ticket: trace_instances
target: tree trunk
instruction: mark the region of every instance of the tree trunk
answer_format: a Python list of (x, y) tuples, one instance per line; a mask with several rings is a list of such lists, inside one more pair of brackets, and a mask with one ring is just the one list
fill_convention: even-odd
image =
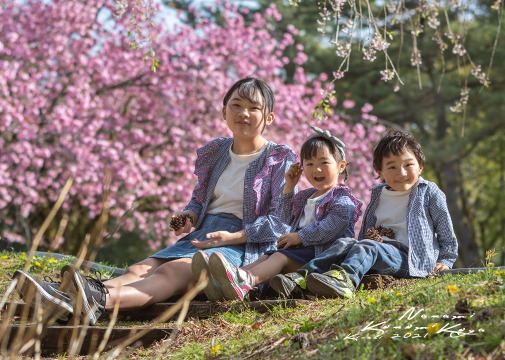
[[(434, 165), (442, 177), (443, 185), (442, 189), (446, 195), (447, 203), (453, 224), (454, 229), (459, 245), (459, 254), (458, 258), (462, 261), (464, 267), (478, 266), (479, 257), (477, 244), (475, 240), (475, 232), (465, 210), (466, 199), (463, 184), (463, 179), (461, 175), (459, 163), (461, 158), (451, 161), (447, 161), (443, 158), (439, 158)], [(437, 143), (442, 144), (448, 141), (448, 130), (450, 126), (447, 120), (445, 104), (441, 96), (436, 90), (434, 79), (432, 75), (432, 92), (435, 102), (434, 106), (437, 121), (436, 134)]]
[(468, 267), (479, 266), (479, 256), (477, 242), (476, 244), (473, 228), (467, 216), (462, 208), (462, 204), (458, 204), (458, 199), (463, 196), (463, 186), (461, 177), (458, 172), (459, 167), (455, 162), (443, 164), (439, 168), (444, 181), (444, 189), (447, 199), (447, 203), (456, 235), (459, 243), (459, 259), (462, 260), (464, 267)]

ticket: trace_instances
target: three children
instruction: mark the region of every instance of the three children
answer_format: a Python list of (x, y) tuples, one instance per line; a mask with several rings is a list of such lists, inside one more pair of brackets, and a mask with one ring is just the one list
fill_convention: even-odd
[(209, 270), (212, 278), (204, 292), (210, 300), (227, 299), (243, 299), (254, 286), (268, 282), (280, 294), (287, 296), (306, 288), (316, 295), (330, 297), (352, 297), (366, 272), (392, 275), (396, 277), (423, 277), (432, 272), (451, 268), (456, 259), (458, 247), (444, 195), (437, 185), (420, 177), (426, 161), (420, 145), (410, 132), (395, 130), (387, 132), (373, 150), (373, 167), (383, 182), (372, 189), (370, 202), (366, 210), (358, 240), (354, 240), (354, 225), (361, 214), (361, 204), (340, 181), (346, 168), (345, 145), (330, 133), (313, 127), (314, 132), (301, 147), (301, 166), (312, 188), (296, 193), (296, 187), (301, 175), (298, 165), (293, 165), (296, 156), (289, 147), (272, 143), (262, 136), (262, 131), (274, 121), (273, 92), (263, 81), (247, 77), (234, 84), (224, 97), (222, 113), (234, 138), (217, 138), (198, 150), (194, 173), (199, 177), (191, 200), (184, 210), (174, 215), (187, 215), (183, 228), (174, 230), (176, 234), (189, 233), (175, 244), (128, 268), (124, 275), (103, 283), (99, 279), (85, 278), (71, 266), (62, 268), (62, 277), (69, 286), (63, 290), (22, 270), (14, 274), (25, 282), (19, 290), (25, 299), (30, 291), (41, 295), (43, 306), (55, 307), (58, 314), (67, 318), (73, 313), (93, 325), (104, 310), (112, 310), (118, 302), (119, 310), (143, 307), (185, 292), (204, 269)]

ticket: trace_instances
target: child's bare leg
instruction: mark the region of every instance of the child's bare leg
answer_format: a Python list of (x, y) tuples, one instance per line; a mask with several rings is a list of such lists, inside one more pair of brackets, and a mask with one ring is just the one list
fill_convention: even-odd
[(267, 261), (264, 261), (250, 270), (253, 275), (255, 279), (255, 284), (257, 285), (268, 282), (272, 277), (280, 273), (286, 273), (293, 272), (300, 268), (303, 265), (301, 263), (296, 261), (281, 253), (277, 252), (269, 257)]
[(270, 256), (271, 255), (263, 255), (255, 261), (254, 262), (242, 267), (242, 269), (246, 270), (250, 270), (261, 263), (267, 260)]
[(148, 258), (129, 267), (124, 274), (113, 279), (103, 282), (107, 288), (113, 288), (122, 286), (133, 283), (146, 278), (154, 273), (156, 269), (168, 261), (164, 259)]
[(110, 298), (107, 294), (106, 310), (113, 310), (115, 303), (119, 301), (119, 310), (133, 309), (146, 306), (163, 301), (174, 295), (179, 295), (184, 293), (190, 287), (195, 284), (196, 280), (192, 274), (191, 265), (191, 258), (183, 258), (167, 262), (158, 267), (150, 276), (136, 282), (119, 287), (109, 289)]

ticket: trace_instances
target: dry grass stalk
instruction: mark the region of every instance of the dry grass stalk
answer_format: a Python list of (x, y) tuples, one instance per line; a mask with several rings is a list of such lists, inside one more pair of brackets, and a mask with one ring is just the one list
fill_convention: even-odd
[(176, 312), (184, 308), (186, 311), (182, 311), (180, 318), (184, 313), (184, 317), (186, 316), (190, 301), (201, 291), (205, 288), (208, 282), (208, 275), (203, 271), (200, 277), (194, 287), (192, 288), (171, 307), (162, 314), (152, 321), (150, 325), (141, 331), (134, 333), (132, 330), (132, 335), (130, 336), (115, 348), (107, 359), (115, 359), (123, 352), (126, 347), (132, 344), (143, 336), (158, 324), (166, 321), (175, 315)]
[(116, 302), (114, 308), (109, 324), (102, 340), (95, 352), (92, 356), (92, 359), (94, 360), (98, 359), (102, 351), (104, 350), (110, 336), (112, 332), (113, 327), (116, 323), (119, 310), (119, 302)]

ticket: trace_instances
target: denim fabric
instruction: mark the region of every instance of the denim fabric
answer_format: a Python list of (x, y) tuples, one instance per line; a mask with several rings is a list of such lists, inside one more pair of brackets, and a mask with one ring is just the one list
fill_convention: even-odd
[[(302, 267), (303, 270), (306, 270), (310, 273), (314, 272), (319, 273), (323, 273), (329, 271), (332, 264), (340, 265), (344, 260), (351, 249), (358, 241), (353, 238), (342, 238), (337, 240), (326, 250), (310, 261)], [(299, 272), (305, 275), (305, 271)]]
[[(436, 184), (419, 177), (418, 183), (414, 187), (410, 195), (406, 214), (409, 243), (409, 275), (417, 277), (424, 277), (434, 270), (436, 262), (444, 263), (451, 269), (458, 255), (458, 243), (453, 228), (451, 219), (447, 205), (445, 195)], [(371, 200), (364, 213), (362, 225), (358, 239), (362, 239), (366, 230), (376, 226), (375, 210), (377, 209), (382, 189), (387, 184), (383, 183), (372, 188)]]
[(281, 253), (290, 258), (298, 262), (303, 265), (315, 258), (315, 246), (309, 246), (301, 248), (294, 249), (290, 249), (282, 250), (284, 249), (268, 251), (264, 254), (271, 255), (277, 252)]
[(305, 269), (309, 273), (313, 272), (322, 273), (329, 271), (332, 264), (340, 265), (349, 275), (356, 286), (360, 283), (364, 275), (368, 272), (394, 276), (401, 278), (405, 278), (409, 277), (408, 259), (408, 248), (398, 242), (394, 242), (390, 243), (386, 242), (380, 243), (376, 241), (366, 239), (360, 241), (350, 238), (343, 238), (336, 241), (331, 247), (301, 268), (300, 274), (305, 274)]
[[(200, 250), (191, 243), (191, 240), (196, 239), (200, 241), (204, 241), (208, 240), (205, 236), (209, 233), (221, 230), (233, 233), (241, 230), (242, 226), (242, 220), (235, 216), (230, 214), (218, 214), (216, 215), (206, 215), (199, 229), (190, 233), (178, 240), (178, 242), (151, 256), (151, 257), (165, 259), (192, 258), (195, 252)], [(239, 244), (203, 250), (209, 255), (213, 252), (219, 252), (223, 254), (229, 262), (235, 266), (243, 266), (244, 255), (245, 251), (245, 244)]]
[[(244, 265), (253, 262), (268, 250), (275, 249), (277, 238), (274, 228), (280, 223), (275, 216), (279, 196), (282, 192), (285, 181), (284, 176), (291, 164), (296, 161), (296, 154), (286, 145), (279, 145), (269, 141), (262, 155), (250, 164), (245, 174), (244, 183), (244, 194), (243, 217), (241, 229), (245, 229), (247, 238), (244, 260)], [(202, 221), (212, 197), (216, 184), (230, 159), (229, 150), (233, 143), (233, 138), (217, 138), (197, 150), (197, 159), (195, 165), (195, 174), (198, 178), (198, 184), (195, 186), (191, 200), (184, 210), (191, 210), (198, 214), (199, 219), (194, 228), (198, 230), (202, 225)]]
[(355, 286), (359, 285), (364, 275), (369, 272), (386, 275), (390, 275), (399, 278), (405, 278), (409, 277), (408, 248), (398, 242), (394, 244), (383, 242), (382, 243), (372, 240), (365, 239), (357, 242), (350, 250), (344, 260), (340, 265), (348, 274), (351, 280), (354, 282)]

